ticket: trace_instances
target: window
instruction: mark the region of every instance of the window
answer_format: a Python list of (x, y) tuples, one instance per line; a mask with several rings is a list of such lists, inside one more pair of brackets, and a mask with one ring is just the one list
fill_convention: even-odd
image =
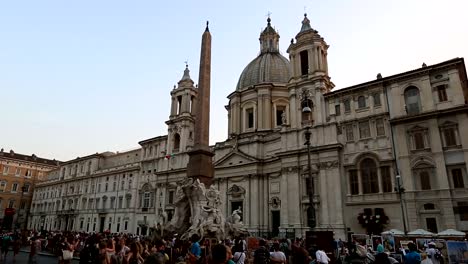
[(346, 128), (347, 141), (350, 142), (350, 141), (354, 141), (353, 126), (354, 125), (347, 125)]
[(180, 135), (177, 133), (175, 133), (174, 136), (174, 147), (173, 151), (176, 152), (178, 152), (180, 147)]
[(250, 108), (246, 110), (246, 114), (247, 128), (253, 128), (254, 126), (254, 113), (253, 108)]
[(366, 194), (373, 193), (377, 193), (379, 192), (378, 183), (377, 168), (375, 162), (371, 159), (367, 158), (361, 162), (360, 170), (361, 170), (362, 181), (363, 193)]
[(105, 186), (105, 192), (109, 191), (108, 190), (108, 183), (106, 181)]
[(8, 208), (14, 208), (15, 206), (15, 200), (9, 200)]
[(456, 133), (455, 127), (448, 127), (443, 129), (443, 134), (445, 142), (445, 145), (446, 147), (457, 146)]
[(114, 209), (115, 207), (115, 197), (111, 197), (110, 204), (110, 209)]
[(4, 192), (6, 187), (7, 183), (6, 181), (1, 181), (0, 184), (0, 192)]
[(174, 200), (174, 193), (176, 192), (172, 191), (169, 191), (168, 196), (168, 202), (169, 204), (173, 204)]
[(18, 183), (13, 183), (12, 187), (11, 192), (17, 192), (18, 187)]
[(385, 167), (381, 167), (381, 172), (382, 186), (383, 192), (392, 192), (392, 184), (390, 171), (390, 167), (386, 166)]
[(26, 193), (28, 193), (30, 189), (30, 184), (24, 184), (23, 186), (25, 194)]
[(377, 136), (383, 136), (385, 135), (385, 131), (384, 122), (383, 118), (378, 118), (375, 123), (376, 125), (376, 130)]
[(438, 233), (437, 223), (436, 218), (426, 218), (426, 224), (427, 230), (434, 233)]
[(381, 106), (380, 93), (375, 93), (373, 94), (374, 106)]
[(127, 197), (126, 202), (126, 208), (130, 208), (131, 201), (131, 197)]
[(359, 194), (359, 182), (357, 172), (356, 170), (350, 170), (349, 173), (350, 185), (350, 189), (351, 195), (355, 195)]
[(124, 190), (125, 185), (125, 181), (123, 180), (121, 181), (120, 190)]
[(8, 166), (4, 166), (3, 169), (3, 174), (6, 175), (7, 175), (9, 171), (9, 167)]
[(20, 168), (16, 168), (15, 175), (15, 176), (19, 177), (17, 176), (20, 176), (21, 172), (21, 169)]
[(360, 136), (361, 139), (368, 138), (370, 138), (370, 132), (369, 121), (361, 121), (363, 122), (359, 122), (359, 126)]
[(424, 210), (435, 210), (435, 205), (432, 203), (428, 203), (423, 205)]
[(451, 170), (452, 175), (453, 183), (454, 188), (464, 188), (464, 183), (462, 169), (460, 168), (456, 168)]
[(468, 221), (468, 202), (457, 202), (457, 207), (454, 207), (454, 212), (455, 214), (459, 214), (460, 220), (461, 221)]
[(349, 99), (344, 101), (344, 105), (345, 113), (348, 112), (352, 111), (351, 110), (350, 104), (350, 100)]
[(436, 87), (438, 95), (439, 101), (439, 102), (443, 102), (448, 100), (447, 97), (446, 90), (446, 86), (444, 85), (440, 85)]
[(177, 96), (177, 113), (176, 113), (177, 115), (181, 114), (182, 98), (182, 96)]
[(128, 228), (128, 221), (125, 221), (124, 224), (124, 230), (127, 230)]
[(412, 86), (405, 90), (404, 94), (406, 106), (406, 110), (407, 114), (418, 114), (420, 111), (420, 98), (419, 91), (416, 87)]
[(366, 100), (364, 96), (359, 96), (358, 99), (358, 108), (365, 108), (366, 106)]
[(424, 132), (420, 131), (419, 132), (415, 132), (413, 135), (414, 143), (414, 149), (418, 150), (420, 149), (424, 149), (425, 147), (424, 136)]
[(121, 209), (123, 208), (123, 198), (121, 195), (119, 198), (118, 204), (118, 208)]
[(300, 52), (301, 71), (301, 75), (307, 75), (309, 72), (308, 53), (308, 51), (306, 50)]
[(422, 190), (431, 190), (430, 175), (428, 171), (421, 171), (419, 174), (420, 177), (421, 187)]
[(340, 104), (336, 104), (338, 105), (335, 105), (335, 114), (336, 116), (340, 116), (341, 114), (341, 108)]

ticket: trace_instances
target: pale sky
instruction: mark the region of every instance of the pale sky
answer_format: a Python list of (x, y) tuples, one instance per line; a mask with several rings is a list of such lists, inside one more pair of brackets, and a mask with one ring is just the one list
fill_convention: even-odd
[(377, 72), (387, 76), (421, 67), (423, 62), (430, 65), (457, 57), (468, 57), (468, 0), (396, 0), (310, 1), (302, 0), (238, 1), (200, 0), (163, 1), (85, 0), (76, 1), (27, 0), (23, 1), (3, 1), (0, 5), (0, 95), (2, 110), (0, 117), (0, 148), (30, 155), (34, 153), (45, 158), (65, 160), (105, 151), (122, 151), (138, 147), (139, 141), (168, 133), (165, 121), (169, 118), (171, 88), (181, 79), (185, 66), (184, 61), (188, 60), (192, 79), (197, 83), (201, 37), (208, 19), (212, 36), (212, 63), (210, 144), (227, 139), (227, 111), (223, 108), (228, 102), (226, 96), (234, 90), (242, 70), (259, 52), (258, 34), (266, 25), (267, 13), (271, 12), (272, 24), (280, 34), (280, 49), (284, 57), (290, 41), (299, 31), (305, 7), (312, 25), (329, 44), (328, 61), (330, 76), (338, 89), (376, 79)]

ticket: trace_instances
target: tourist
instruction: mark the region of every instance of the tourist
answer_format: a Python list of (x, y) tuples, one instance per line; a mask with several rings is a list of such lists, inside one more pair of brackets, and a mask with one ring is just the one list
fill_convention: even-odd
[(430, 259), (433, 264), (440, 264), (441, 261), (439, 260), (442, 258), (442, 254), (440, 252), (436, 247), (436, 246), (435, 242), (430, 242), (428, 243), (428, 247), (425, 252), (426, 254), (427, 252), (427, 257)]
[(407, 244), (409, 251), (409, 253), (406, 253), (405, 250), (402, 250), (404, 257), (404, 263), (407, 264), (420, 264), (421, 260), (421, 257), (417, 250), (416, 244), (414, 242), (410, 242)]
[(265, 240), (264, 239), (260, 239), (259, 244), (260, 247), (254, 251), (254, 264), (269, 264), (270, 262), (270, 253), (268, 249), (266, 247), (267, 244)]
[(12, 244), (13, 250), (13, 254), (14, 252), (13, 258), (13, 262), (16, 262), (16, 256), (19, 252), (21, 247), (21, 239), (19, 235), (18, 234), (13, 242), (13, 246)]
[(421, 260), (422, 258), (421, 264), (432, 264), (434, 263), (429, 257), (428, 259), (428, 254), (424, 252), (422, 253), (421, 254)]
[(318, 245), (318, 249), (315, 254), (316, 258), (316, 262), (320, 264), (328, 264), (330, 260), (329, 258), (324, 251), (322, 246)]
[(310, 260), (309, 255), (306, 249), (301, 246), (301, 240), (300, 238), (296, 238), (296, 239), (292, 246), (292, 263), (297, 264), (309, 264)]
[(377, 249), (377, 253), (375, 256), (375, 261), (373, 262), (380, 264), (391, 264), (391, 262), (387, 253), (384, 252), (384, 248), (382, 244), (378, 244)]
[(165, 252), (165, 242), (159, 239), (154, 242), (154, 249), (155, 251), (151, 253), (148, 257), (145, 258), (144, 264), (161, 264), (165, 263), (169, 261), (169, 257)]
[(228, 247), (222, 244), (218, 244), (214, 246), (213, 246), (212, 250), (211, 259), (211, 264), (227, 264), (229, 256), (228, 255)]
[(10, 244), (12, 240), (12, 239), (9, 233), (5, 233), (2, 239), (1, 250), (3, 254), (3, 258), (5, 262), (8, 253)]
[(145, 261), (144, 260), (141, 255), (142, 248), (140, 243), (137, 241), (135, 242), (133, 242), (130, 246), (130, 251), (127, 256), (127, 260), (126, 258), (128, 264), (141, 264)]
[(29, 264), (37, 263), (37, 254), (41, 249), (41, 245), (40, 240), (36, 237), (32, 237), (31, 240), (30, 251), (28, 261)]
[(201, 248), (199, 242), (200, 238), (197, 234), (193, 234), (190, 240), (191, 240), (192, 244), (191, 244), (189, 252), (187, 257), (190, 263), (197, 263), (201, 257)]
[(285, 254), (281, 251), (280, 250), (280, 244), (277, 242), (276, 241), (273, 245), (273, 252), (270, 253), (270, 255), (271, 263), (278, 264), (285, 264), (287, 263), (287, 259)]
[(246, 258), (246, 254), (245, 254), (242, 240), (238, 240), (237, 239), (236, 244), (233, 249), (234, 250), (234, 254), (232, 259), (235, 264), (244, 264)]

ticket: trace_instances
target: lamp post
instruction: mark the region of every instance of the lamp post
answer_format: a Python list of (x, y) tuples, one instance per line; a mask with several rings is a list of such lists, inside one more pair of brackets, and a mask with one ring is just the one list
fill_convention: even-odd
[(405, 191), (405, 189), (402, 184), (401, 176), (399, 175), (400, 174), (396, 175), (395, 191), (398, 193), (399, 197), (403, 223), (404, 233), (405, 237), (407, 235), (406, 216), (405, 217), (404, 202), (402, 196), (402, 195)]
[[(311, 133), (310, 126), (306, 126), (304, 134), (306, 142), (304, 143), (307, 147), (307, 153), (308, 171), (309, 187), (308, 185), (309, 192), (308, 190), (309, 200), (309, 206), (307, 210), (307, 219), (308, 225), (311, 229), (315, 228), (316, 224), (316, 217), (314, 205), (313, 200), (314, 193), (314, 189), (313, 178), (311, 168), (311, 162), (310, 149), (311, 141), (310, 143)], [(312, 111), (309, 105), (309, 97), (306, 90), (304, 90), (302, 95), (303, 97), (303, 106), (302, 113), (307, 114), (311, 114)]]

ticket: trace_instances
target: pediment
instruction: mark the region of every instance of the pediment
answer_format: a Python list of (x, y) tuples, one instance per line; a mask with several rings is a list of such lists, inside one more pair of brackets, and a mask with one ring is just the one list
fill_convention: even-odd
[(226, 155), (215, 162), (214, 166), (217, 167), (233, 166), (252, 163), (259, 161), (254, 157), (237, 150), (234, 150)]

